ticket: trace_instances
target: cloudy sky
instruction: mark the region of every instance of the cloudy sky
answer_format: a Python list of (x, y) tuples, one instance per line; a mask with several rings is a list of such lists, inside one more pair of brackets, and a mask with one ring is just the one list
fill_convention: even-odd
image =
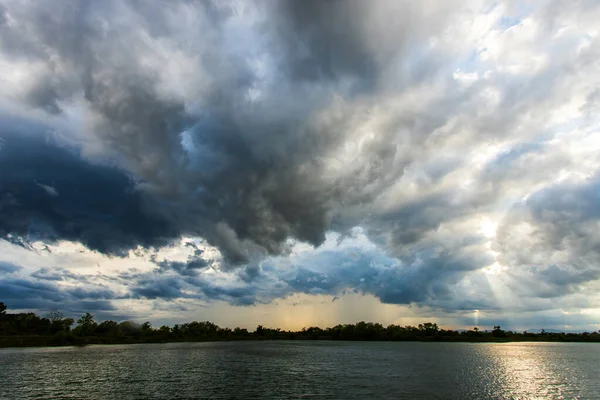
[(600, 323), (600, 4), (595, 0), (487, 1), (250, 1), (22, 1), (0, 0), (0, 299), (12, 310), (60, 311), (75, 316), (89, 310), (98, 318), (150, 320), (156, 324), (209, 319), (220, 325), (254, 328), (258, 324), (294, 329), (316, 324), (323, 326), (360, 321), (411, 324), (429, 320), (454, 328), (497, 325), (517, 329), (543, 328), (598, 330)]

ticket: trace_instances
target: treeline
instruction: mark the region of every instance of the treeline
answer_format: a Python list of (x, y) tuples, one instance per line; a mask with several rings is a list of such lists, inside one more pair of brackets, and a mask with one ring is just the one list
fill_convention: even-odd
[(40, 317), (33, 313), (23, 313), (11, 314), (6, 312), (6, 306), (0, 302), (0, 347), (21, 346), (138, 343), (234, 340), (350, 340), (373, 341), (454, 341), (477, 342), (506, 341), (555, 341), (600, 342), (600, 332), (570, 333), (543, 332), (539, 333), (504, 331), (497, 325), (493, 330), (482, 331), (477, 328), (463, 331), (440, 329), (437, 324), (428, 322), (415, 326), (383, 325), (376, 323), (359, 322), (355, 324), (345, 324), (323, 329), (318, 327), (303, 328), (299, 331), (287, 331), (259, 326), (252, 332), (242, 328), (222, 328), (210, 322), (195, 322), (153, 328), (150, 322), (139, 324), (131, 321), (117, 322), (111, 320), (99, 322), (95, 321), (92, 314), (87, 313), (76, 321), (71, 318), (66, 318), (58, 311), (51, 312), (45, 317)]

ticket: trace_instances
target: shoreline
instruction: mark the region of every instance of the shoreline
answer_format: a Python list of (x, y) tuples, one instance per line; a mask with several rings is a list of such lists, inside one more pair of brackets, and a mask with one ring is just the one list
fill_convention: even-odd
[(67, 347), (84, 347), (90, 345), (122, 345), (145, 344), (165, 344), (188, 343), (223, 342), (261, 342), (265, 341), (272, 342), (284, 341), (289, 342), (360, 342), (364, 343), (377, 342), (405, 342), (428, 343), (469, 343), (473, 344), (478, 343), (600, 343), (600, 339), (592, 340), (570, 340), (563, 338), (502, 338), (484, 337), (473, 340), (475, 338), (466, 338), (457, 340), (457, 338), (442, 337), (432, 338), (410, 338), (398, 340), (345, 340), (326, 338), (310, 339), (312, 338), (299, 338), (295, 339), (285, 338), (254, 338), (250, 337), (230, 338), (205, 338), (195, 339), (191, 338), (179, 340), (137, 340), (133, 339), (117, 340), (105, 340), (98, 338), (89, 339), (79, 338), (73, 341), (58, 343), (50, 337), (28, 336), (23, 336), (19, 337), (0, 337), (0, 349), (13, 348)]

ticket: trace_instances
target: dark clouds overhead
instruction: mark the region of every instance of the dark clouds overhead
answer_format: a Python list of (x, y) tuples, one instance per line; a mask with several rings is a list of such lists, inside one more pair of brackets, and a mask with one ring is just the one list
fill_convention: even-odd
[(60, 308), (70, 313), (89, 311), (111, 311), (116, 309), (110, 302), (117, 295), (109, 290), (89, 291), (80, 288), (72, 289), (67, 289), (59, 287), (51, 283), (40, 281), (38, 282), (16, 277), (17, 278), (8, 278), (0, 280), (0, 289), (2, 293), (3, 300), (10, 309), (37, 309), (48, 310), (54, 308)]
[(151, 207), (147, 198), (136, 187), (134, 181), (120, 170), (114, 167), (91, 164), (71, 150), (61, 147), (50, 139), (42, 140), (34, 135), (17, 134), (3, 135), (3, 146), (0, 153), (0, 231), (4, 236), (15, 235), (31, 240), (43, 240), (51, 242), (58, 240), (68, 240), (80, 242), (91, 249), (110, 254), (125, 255), (128, 250), (140, 246), (149, 247), (165, 245), (178, 234), (166, 219), (157, 212), (157, 206)]
[[(155, 236), (188, 232), (202, 236), (221, 249), (233, 263), (283, 251), (282, 243), (290, 236), (317, 245), (322, 242), (339, 205), (368, 203), (402, 172), (392, 170), (388, 177), (382, 170), (410, 160), (383, 141), (391, 132), (384, 132), (381, 141), (365, 148), (358, 176), (324, 176), (324, 166), (350, 138), (348, 132), (368, 114), (351, 117), (354, 112), (366, 113), (377, 104), (372, 97), (381, 89), (377, 85), (389, 64), (402, 57), (401, 42), (413, 35), (417, 43), (425, 37), (417, 21), (426, 16), (419, 7), (374, 2), (370, 7), (362, 2), (250, 3), (246, 5), (176, 2), (165, 12), (158, 5), (111, 1), (100, 4), (74, 0), (59, 5), (43, 2), (33, 7), (23, 3), (7, 6), (4, 14), (17, 23), (4, 24), (1, 36), (3, 46), (14, 60), (32, 60), (40, 65), (39, 73), (31, 77), (21, 101), (55, 114), (83, 99), (87, 115), (85, 127), (126, 171), (142, 181), (145, 191), (171, 204), (176, 213), (173, 231), (155, 232)], [(336, 96), (355, 93), (366, 100), (361, 108), (343, 102), (336, 108)], [(242, 32), (250, 33), (253, 44), (246, 50), (231, 41), (242, 40)], [(441, 10), (435, 10), (430, 17), (442, 24)], [(122, 247), (137, 245), (136, 240), (124, 241)], [(333, 105), (338, 111), (321, 113)], [(197, 39), (197, 32), (202, 32), (207, 39)], [(401, 124), (412, 124), (408, 115)], [(349, 225), (338, 218), (339, 226)]]
[[(155, 57), (163, 39), (168, 50), (185, 51), (183, 42), (175, 35), (174, 19), (193, 7), (200, 24), (219, 41), (225, 33), (217, 31), (211, 20), (213, 10), (208, 3), (178, 3), (164, 16), (150, 4), (141, 15), (133, 3), (108, 2), (102, 5), (84, 2), (57, 5), (62, 11), (57, 13), (53, 4), (44, 3), (32, 9), (19, 5), (4, 12), (23, 23), (3, 27), (2, 41), (15, 58), (32, 59), (45, 65), (41, 73), (29, 82), (31, 87), (24, 100), (32, 106), (59, 112), (58, 103), (68, 103), (82, 95), (90, 114), (87, 126), (120, 164), (144, 182), (147, 192), (157, 195), (177, 208), (177, 230), (197, 232), (217, 245), (235, 262), (246, 260), (252, 251), (279, 252), (281, 243), (290, 235), (315, 243), (322, 241), (327, 225), (327, 196), (312, 175), (319, 170), (310, 165), (316, 162), (309, 136), (316, 136), (309, 128), (295, 127), (311, 108), (298, 104), (290, 104), (284, 115), (268, 115), (271, 99), (265, 104), (250, 104), (243, 98), (255, 78), (247, 65), (237, 66), (237, 56), (218, 46), (204, 49), (198, 60), (211, 84), (206, 89), (203, 82), (188, 95), (164, 93), (178, 76), (155, 76), (164, 65), (146, 66), (144, 60), (146, 56)], [(136, 29), (112, 15), (119, 12), (137, 22)], [(309, 140), (302, 145), (298, 135), (307, 135)], [(30, 44), (10, 45), (17, 40)], [(196, 33), (182, 31), (185, 37)]]
[[(149, 258), (156, 270), (131, 277), (129, 297), (139, 299), (221, 299), (237, 304), (262, 303), (297, 292), (336, 295), (348, 290), (371, 294), (388, 304), (423, 304), (442, 309), (498, 308), (486, 293), (494, 290), (533, 298), (531, 307), (549, 307), (543, 300), (592, 290), (598, 277), (597, 196), (598, 150), (597, 89), (600, 54), (594, 20), (600, 8), (586, 1), (544, 3), (525, 9), (507, 3), (475, 0), (466, 2), (338, 1), (172, 1), (168, 7), (158, 2), (69, 0), (28, 2), (0, 1), (0, 234), (11, 243), (30, 249), (34, 242), (77, 242), (106, 255), (128, 256), (130, 250), (158, 250), (192, 236), (206, 241), (186, 259)], [(359, 227), (366, 248), (356, 247), (357, 259), (341, 255), (325, 239), (334, 232), (355, 238), (352, 228)], [(297, 257), (299, 243), (320, 247), (315, 258), (292, 265), (290, 273), (277, 260)], [(212, 280), (215, 269), (227, 274), (236, 284)], [(51, 281), (53, 274), (37, 269), (35, 279)], [(377, 257), (387, 257), (385, 269), (373, 265)], [(339, 266), (326, 273), (328, 262)]]

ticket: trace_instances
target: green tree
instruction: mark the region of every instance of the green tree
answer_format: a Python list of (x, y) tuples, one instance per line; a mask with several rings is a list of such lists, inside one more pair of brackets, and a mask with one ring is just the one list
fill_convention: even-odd
[(140, 325), (132, 321), (123, 321), (118, 324), (118, 329), (121, 335), (128, 337), (132, 337), (137, 338), (141, 335), (142, 330)]
[(163, 336), (167, 336), (170, 334), (171, 330), (170, 326), (164, 325), (158, 329), (159, 334)]
[(75, 321), (71, 318), (64, 318), (64, 315), (58, 310), (53, 310), (48, 313), (47, 318), (50, 322), (50, 332), (54, 333), (62, 331), (69, 331), (71, 326)]
[(116, 336), (118, 332), (118, 323), (114, 321), (110, 320), (106, 320), (99, 324), (97, 328), (96, 329), (97, 334), (104, 335), (112, 336)]
[(426, 322), (427, 323), (419, 324), (418, 326), (419, 330), (427, 336), (434, 336), (438, 334), (439, 328), (437, 324), (436, 323)]
[(0, 316), (6, 315), (6, 311), (7, 307), (4, 302), (0, 302)]
[(94, 333), (97, 327), (97, 323), (94, 320), (92, 314), (88, 312), (80, 318), (78, 319), (77, 324), (78, 324), (75, 330), (76, 333), (82, 336), (90, 335)]
[(154, 332), (153, 328), (152, 330), (152, 325), (149, 321), (145, 321), (147, 322), (142, 323), (141, 328), (142, 334), (145, 336), (151, 336)]
[(73, 318), (66, 318), (62, 320), (63, 331), (64, 330), (69, 331), (71, 326), (75, 323), (74, 322)]

